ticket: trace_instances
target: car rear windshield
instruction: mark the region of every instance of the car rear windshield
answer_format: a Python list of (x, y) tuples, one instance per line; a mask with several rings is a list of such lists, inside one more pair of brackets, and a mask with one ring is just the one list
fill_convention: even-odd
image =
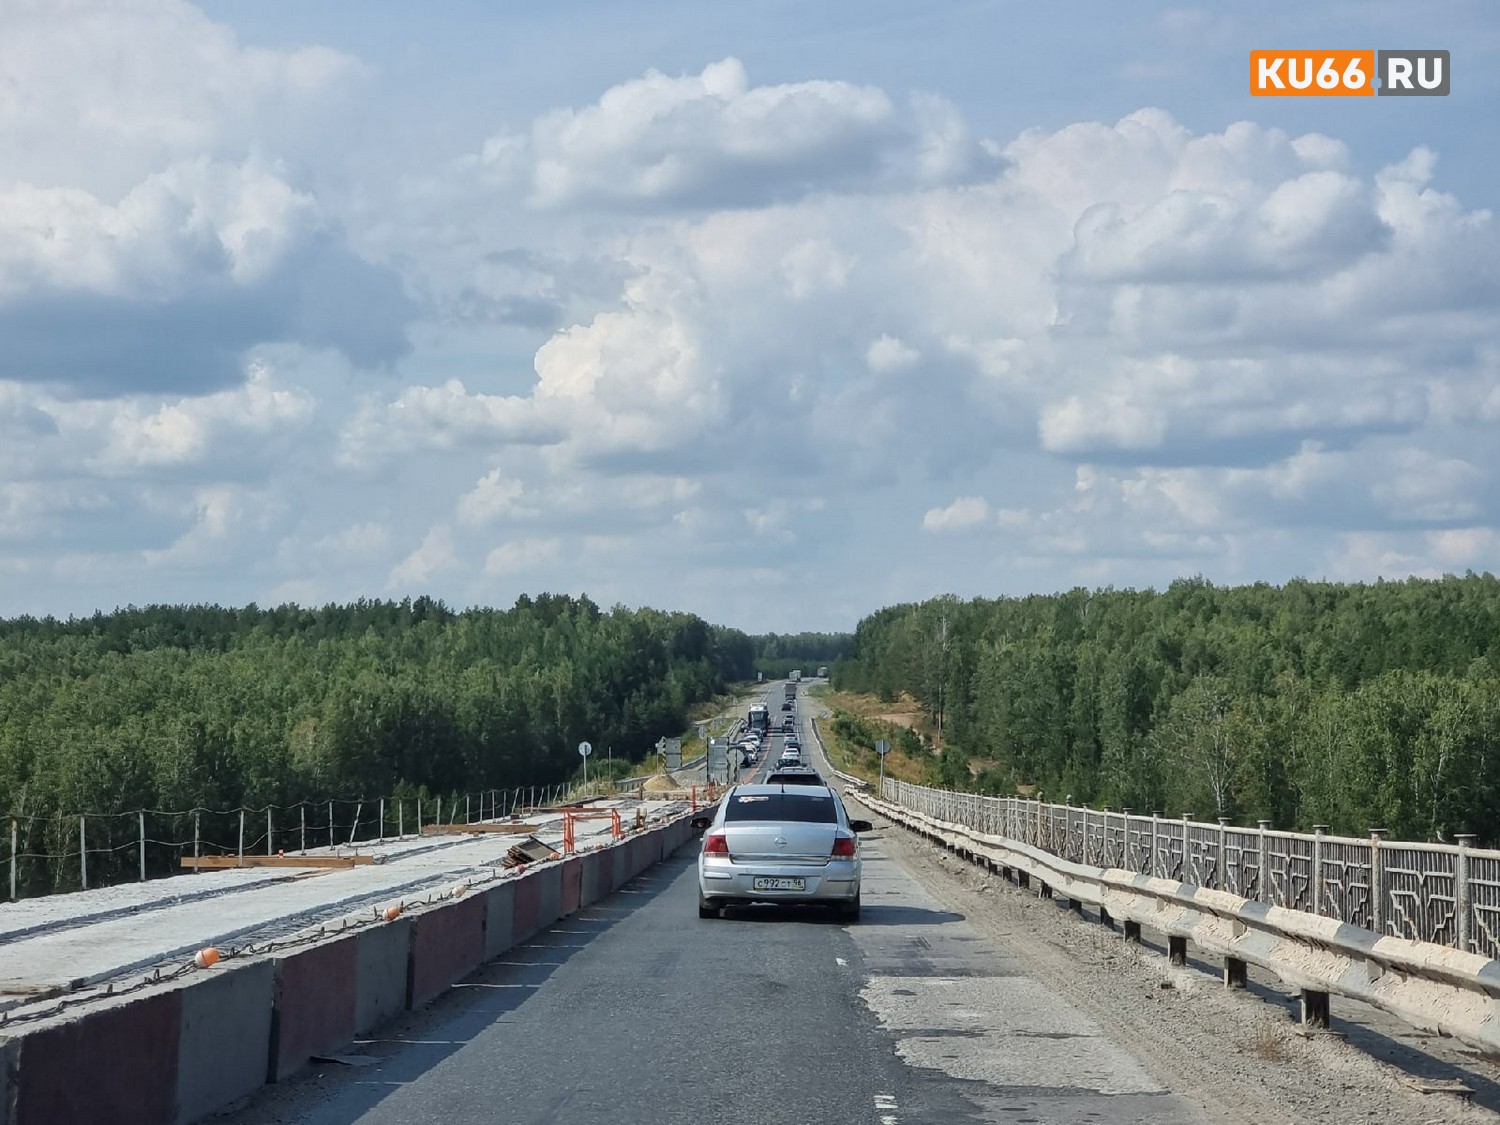
[(837, 814), (834, 799), (830, 793), (789, 793), (731, 795), (725, 815), (726, 821), (790, 821), (816, 823), (837, 823)]

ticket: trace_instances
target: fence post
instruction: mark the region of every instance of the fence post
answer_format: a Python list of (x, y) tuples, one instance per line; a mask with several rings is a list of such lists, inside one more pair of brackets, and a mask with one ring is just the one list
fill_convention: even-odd
[(378, 840), (383, 843), (384, 835), (384, 827), (386, 812), (386, 799), (382, 797), (379, 802), (379, 821)]
[(139, 856), (140, 882), (146, 882), (146, 845), (145, 814), (142, 810), (138, 815), (139, 837)]
[(419, 795), (416, 799), (416, 835), (421, 836), (422, 820), (422, 801)]
[(86, 826), (86, 817), (80, 814), (79, 822), (81, 889), (87, 890)]
[(472, 814), (471, 797), (466, 793), (465, 800), (465, 823), (469, 824), (473, 823), (472, 818)]
[(1219, 816), (1218, 821), (1218, 855), (1215, 867), (1215, 889), (1228, 890), (1229, 884), (1227, 869), (1227, 827), (1229, 823), (1229, 817)]
[(193, 813), (194, 851), (194, 872), (197, 873), (200, 869), (201, 844), (200, 823), (201, 810), (195, 809)]
[(10, 891), (10, 901), (16, 901), (18, 897), (18, 843), (19, 837), (18, 818), (12, 815), (11, 822)]
[(1464, 952), (1471, 952), (1472, 910), (1472, 896), (1469, 883), (1469, 851), (1477, 837), (1473, 833), (1456, 833), (1457, 848), (1455, 856), (1455, 896), (1457, 909), (1456, 930), (1457, 947)]
[(245, 811), (242, 807), (239, 811), (239, 833), (238, 856), (238, 866), (243, 867), (244, 863), (245, 818)]
[(1267, 819), (1259, 819), (1258, 824), (1259, 831), (1258, 850), (1258, 867), (1257, 900), (1267, 905), (1273, 905), (1269, 882), (1269, 858), (1267, 848), (1267, 836), (1271, 821)]
[(273, 811), (274, 806), (268, 804), (266, 811), (267, 829), (267, 849), (266, 853), (268, 857), (275, 855), (274, 838)]
[(1385, 935), (1384, 900), (1385, 896), (1384, 879), (1384, 862), (1381, 845), (1387, 833), (1387, 829), (1371, 828), (1370, 832), (1371, 844), (1371, 896), (1372, 928), (1379, 935)]
[(1186, 881), (1185, 877), (1190, 874), (1192, 869), (1189, 861), (1190, 849), (1190, 824), (1194, 814), (1190, 812), (1183, 812), (1182, 817), (1182, 870), (1179, 874), (1179, 881)]
[(1149, 872), (1153, 877), (1157, 876), (1158, 856), (1158, 832), (1160, 815), (1159, 811), (1153, 811), (1151, 815), (1151, 827), (1152, 833)]
[(334, 803), (334, 801), (330, 799), (328, 803), (328, 846), (331, 850), (335, 845)]
[(305, 802), (299, 802), (300, 838), (300, 849), (302, 854), (306, 855), (306, 806)]
[(442, 810), (443, 806), (442, 796), (439, 796), (436, 800), (436, 810), (435, 825), (440, 826), (444, 823)]
[(1084, 866), (1090, 866), (1091, 846), (1090, 817), (1090, 808), (1085, 804), (1082, 810), (1082, 861)]
[(355, 843), (363, 803), (362, 798), (357, 804), (350, 835), (349, 844), (351, 846)]
[(404, 799), (397, 798), (398, 824), (398, 837), (404, 837)]
[(1322, 916), (1322, 901), (1324, 846), (1324, 837), (1329, 827), (1329, 825), (1314, 825), (1312, 889), (1311, 904), (1313, 914)]

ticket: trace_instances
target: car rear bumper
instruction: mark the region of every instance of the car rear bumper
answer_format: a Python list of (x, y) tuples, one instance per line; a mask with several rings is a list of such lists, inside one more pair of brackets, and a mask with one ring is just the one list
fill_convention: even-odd
[[(709, 861), (700, 859), (698, 870), (700, 894), (709, 900), (748, 902), (846, 902), (857, 898), (860, 892), (861, 866), (859, 860), (832, 862), (822, 865), (762, 863), (731, 863), (720, 860)], [(757, 879), (802, 879), (802, 889), (780, 889), (757, 885)]]

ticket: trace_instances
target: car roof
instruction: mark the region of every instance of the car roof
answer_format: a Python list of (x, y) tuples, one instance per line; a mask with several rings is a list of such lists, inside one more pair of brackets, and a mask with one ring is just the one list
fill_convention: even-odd
[[(755, 783), (738, 785), (731, 791), (737, 796), (778, 795), (783, 792), (784, 786), (779, 783)], [(797, 785), (797, 791), (802, 792), (824, 790), (835, 796), (832, 789), (827, 784), (814, 786), (806, 785)]]

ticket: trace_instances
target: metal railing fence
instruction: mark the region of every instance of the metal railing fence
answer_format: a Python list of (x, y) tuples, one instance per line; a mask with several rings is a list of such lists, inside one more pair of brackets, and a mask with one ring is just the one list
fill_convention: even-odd
[(468, 794), (309, 800), (292, 804), (228, 809), (138, 810), (115, 813), (12, 815), (0, 819), (7, 832), (0, 845), (4, 850), (10, 900), (175, 875), (194, 857), (263, 856), (331, 848), (345, 848), (418, 835), (431, 824), (471, 823), (518, 815), (527, 810), (605, 794), (611, 787), (603, 782), (586, 787), (565, 783), (484, 790)]
[(1018, 797), (999, 797), (930, 788), (886, 777), (881, 792), (886, 800), (933, 818), (1029, 845), (1084, 866), (1119, 869), (1228, 892), (1250, 900), (1327, 917), (1382, 934), (1442, 945), (1493, 958), (1500, 957), (1500, 851), (1474, 849), (1471, 835), (1459, 835), (1456, 844), (1432, 844), (1387, 840), (1384, 830), (1372, 830), (1368, 838), (1334, 837), (1318, 826), (1311, 834), (1272, 830), (1267, 820), (1253, 828), (1181, 818), (1107, 811)]

